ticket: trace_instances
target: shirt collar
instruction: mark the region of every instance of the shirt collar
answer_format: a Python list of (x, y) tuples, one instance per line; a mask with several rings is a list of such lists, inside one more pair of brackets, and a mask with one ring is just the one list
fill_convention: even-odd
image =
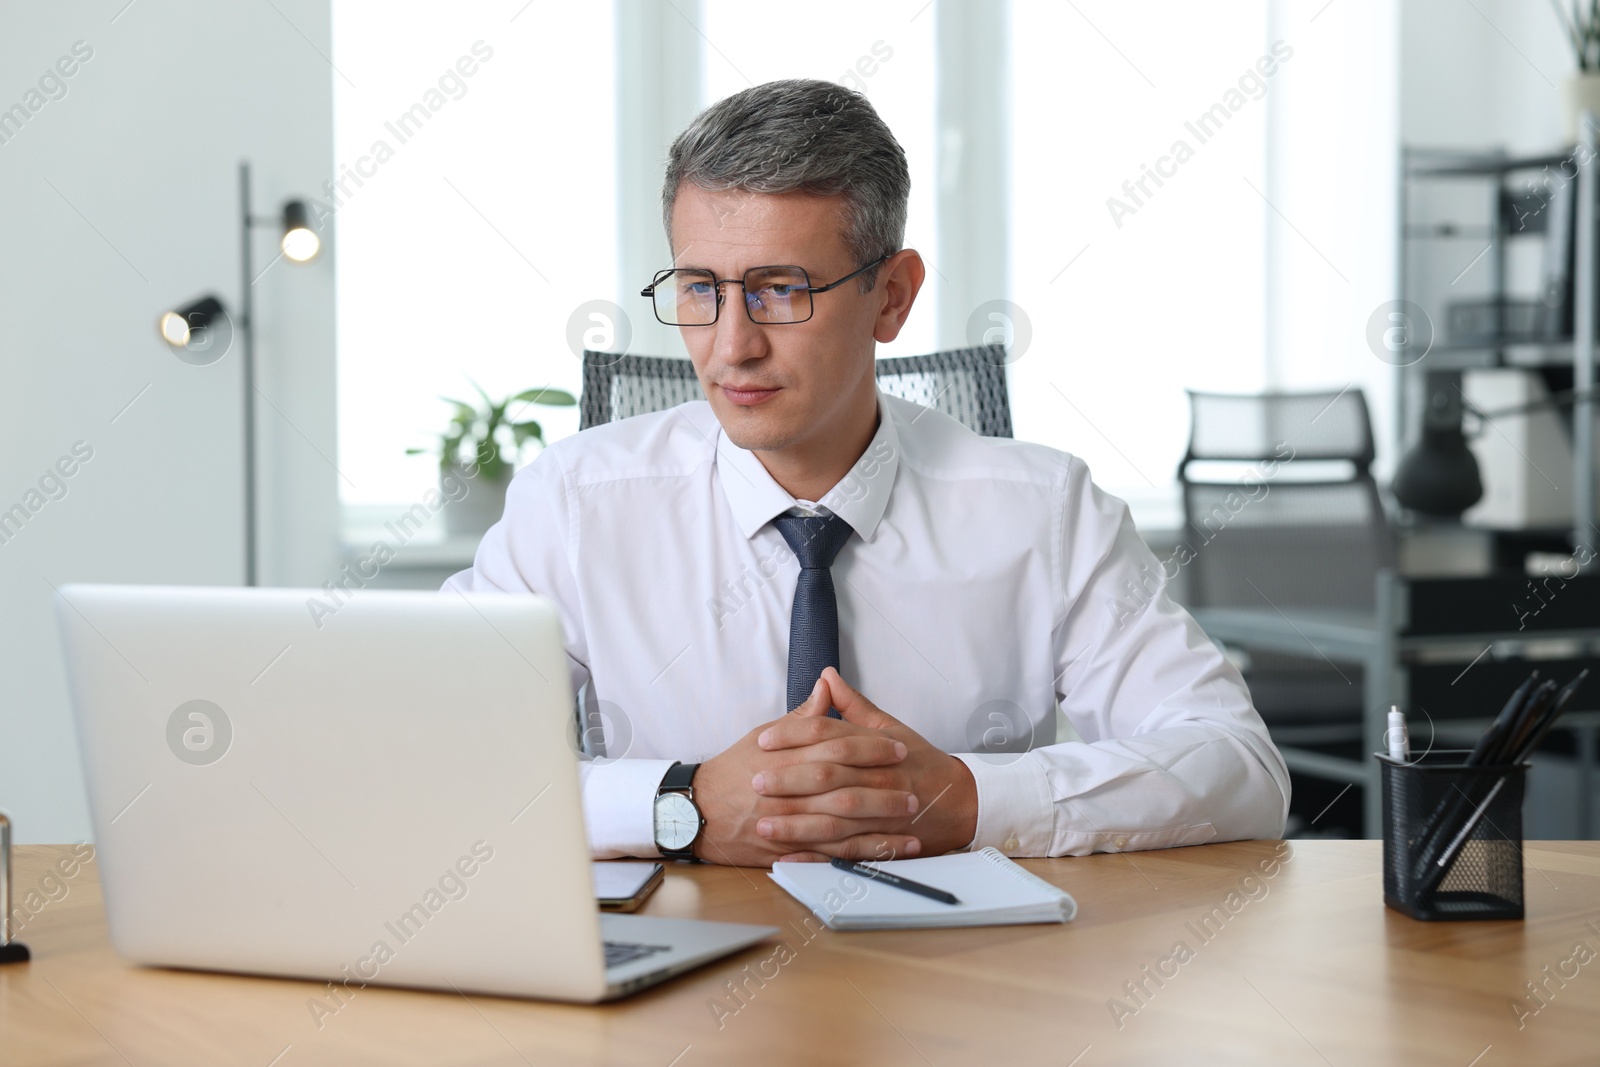
[[(885, 510), (898, 467), (900, 452), (899, 436), (891, 409), (880, 391), (876, 396), (880, 423), (870, 443), (848, 473), (817, 502), (845, 520), (863, 540), (870, 541)], [(798, 501), (777, 483), (752, 451), (737, 447), (718, 426), (717, 447), (718, 477), (734, 517), (745, 537), (752, 537), (776, 515), (796, 506)]]

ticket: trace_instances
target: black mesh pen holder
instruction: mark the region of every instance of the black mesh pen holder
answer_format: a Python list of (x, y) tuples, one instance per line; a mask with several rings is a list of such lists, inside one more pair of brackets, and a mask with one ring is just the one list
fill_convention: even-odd
[(1526, 765), (1467, 766), (1465, 750), (1436, 750), (1406, 763), (1376, 753), (1382, 769), (1384, 899), (1387, 906), (1415, 919), (1433, 921), (1520, 919), (1524, 917), (1521, 813)]

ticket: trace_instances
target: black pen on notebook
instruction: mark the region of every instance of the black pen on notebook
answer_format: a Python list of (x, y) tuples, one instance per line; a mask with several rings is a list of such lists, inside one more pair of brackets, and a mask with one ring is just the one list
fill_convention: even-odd
[(835, 856), (830, 862), (833, 867), (863, 876), (890, 886), (914, 893), (948, 904), (955, 905), (961, 902), (951, 893), (889, 873), (878, 868), (871, 867)]

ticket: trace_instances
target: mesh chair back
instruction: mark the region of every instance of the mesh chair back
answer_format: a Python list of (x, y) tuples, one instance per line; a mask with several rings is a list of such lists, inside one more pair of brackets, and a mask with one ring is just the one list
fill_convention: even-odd
[[(874, 369), (882, 391), (938, 410), (957, 419), (982, 436), (1012, 437), (1012, 429), (1005, 373), (1006, 354), (1003, 346), (993, 345), (946, 351), (922, 356), (877, 359)], [(580, 429), (641, 414), (662, 410), (705, 397), (689, 360), (585, 351)]]
[[(1394, 566), (1394, 540), (1370, 468), (1374, 446), (1364, 397), (1358, 389), (1342, 393), (1268, 394), (1241, 397), (1189, 392), (1193, 422), (1189, 449), (1179, 469), (1188, 546), (1194, 557), (1185, 564), (1189, 602), (1196, 607), (1309, 607), (1372, 610), (1377, 570)], [(1191, 475), (1196, 460), (1227, 460), (1254, 463), (1249, 473), (1227, 480), (1205, 481)], [(1348, 477), (1311, 481), (1292, 478), (1295, 463), (1344, 459), (1351, 466)], [(1279, 460), (1276, 470), (1262, 465)]]
[(671, 408), (689, 401), (705, 398), (690, 361), (685, 359), (615, 354), (585, 350), (582, 389), (580, 401), (580, 430), (604, 423)]
[(1367, 404), (1360, 389), (1349, 388), (1341, 392), (1277, 393), (1254, 395), (1213, 394), (1188, 391), (1192, 416), (1191, 436), (1184, 464), (1197, 459), (1238, 460), (1252, 461), (1272, 458), (1280, 443), (1292, 445), (1297, 460), (1347, 460), (1355, 464), (1359, 473), (1365, 473), (1375, 455)]

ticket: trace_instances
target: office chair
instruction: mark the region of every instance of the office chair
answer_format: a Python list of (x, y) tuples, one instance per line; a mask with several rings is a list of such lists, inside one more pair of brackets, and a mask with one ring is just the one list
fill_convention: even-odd
[[(930, 407), (956, 418), (982, 436), (1012, 437), (1012, 428), (1004, 365), (1004, 346), (994, 345), (951, 350), (919, 356), (878, 359), (874, 367), (880, 388), (886, 393)], [(666, 409), (688, 401), (705, 399), (690, 360), (585, 351), (579, 430), (615, 420)]]
[[(1374, 611), (1377, 572), (1394, 567), (1395, 543), (1370, 467), (1375, 451), (1364, 393), (1353, 388), (1338, 392), (1225, 395), (1188, 391), (1193, 424), (1187, 451), (1178, 468), (1184, 508), (1184, 539), (1193, 557), (1179, 568), (1186, 578), (1186, 600), (1191, 609), (1244, 608), (1273, 610), (1292, 620), (1297, 610), (1339, 613), (1368, 620)], [(1246, 674), (1257, 709), (1276, 735), (1295, 735), (1293, 727), (1316, 723), (1318, 728), (1297, 731), (1308, 740), (1357, 740), (1361, 737), (1362, 687), (1357, 668), (1269, 653), (1252, 653)], [(1227, 477), (1201, 476), (1196, 471), (1214, 463), (1227, 464)]]

